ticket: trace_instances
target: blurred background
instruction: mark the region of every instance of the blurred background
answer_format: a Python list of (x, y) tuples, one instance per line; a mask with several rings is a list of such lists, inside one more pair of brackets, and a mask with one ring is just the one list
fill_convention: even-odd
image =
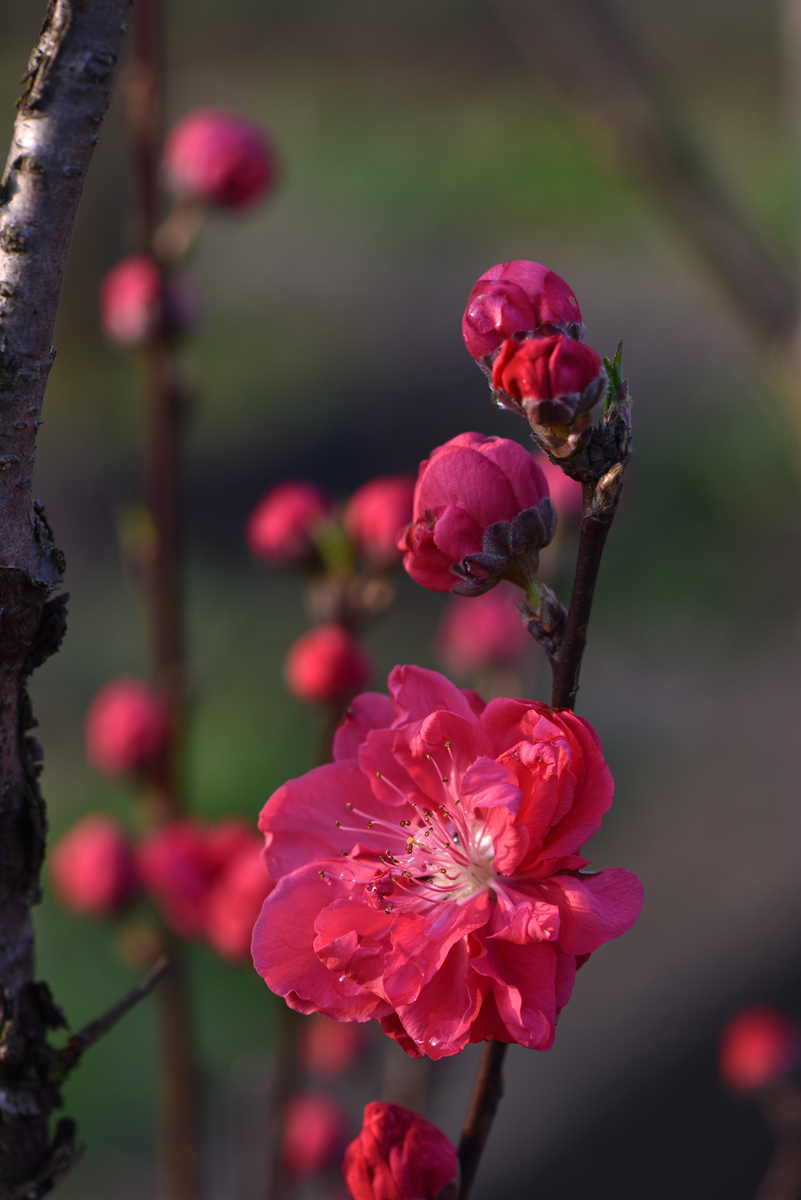
[[(205, 298), (202, 331), (187, 353), (199, 387), (186, 464), (189, 629), (195, 697), (189, 768), (196, 806), (205, 816), (256, 815), (275, 786), (308, 768), (317, 731), (311, 715), (284, 690), (280, 668), (288, 643), (306, 627), (297, 581), (254, 567), (241, 536), (248, 513), (267, 487), (285, 477), (313, 478), (342, 497), (373, 475), (413, 470), (435, 445), (469, 428), (526, 441), (525, 423), (490, 406), (486, 382), (463, 349), (459, 323), (469, 287), (492, 263), (520, 257), (543, 262), (566, 278), (579, 298), (591, 346), (611, 356), (620, 337), (634, 401), (635, 447), (624, 503), (603, 564), (578, 706), (600, 733), (618, 787), (616, 803), (589, 854), (597, 864), (634, 869), (646, 887), (645, 912), (632, 933), (600, 950), (582, 972), (549, 1054), (511, 1049), (506, 1097), (483, 1164), (475, 1196), (637, 1198), (752, 1196), (772, 1149), (755, 1104), (730, 1098), (716, 1079), (715, 1042), (722, 1023), (742, 1004), (767, 1000), (801, 1017), (801, 813), (798, 760), (801, 677), (799, 423), (789, 364), (800, 202), (791, 46), (778, 0), (615, 0), (619, 29), (593, 25), (587, 4), (565, 0), (560, 31), (540, 0), (408, 0), (403, 4), (310, 0), (168, 0), (169, 117), (213, 105), (254, 117), (272, 131), (283, 165), (276, 199), (251, 215), (209, 221), (191, 267)], [(109, 676), (147, 671), (138, 596), (120, 561), (116, 523), (137, 494), (138, 418), (134, 361), (106, 345), (97, 326), (97, 288), (102, 275), (130, 248), (131, 184), (119, 100), (103, 128), (69, 261), (34, 483), (66, 555), (71, 624), (62, 651), (33, 678), (52, 835), (99, 808), (134, 823), (126, 788), (99, 780), (83, 762), (82, 721), (88, 701)], [(153, 1015), (144, 1004), (92, 1051), (65, 1091), (88, 1154), (60, 1191), (66, 1200), (121, 1200), (153, 1194)], [(200, 946), (191, 958), (208, 1109), (207, 1148), (216, 1197), (250, 1200), (237, 1165), (236, 1118), (265, 1062), (275, 1008), (256, 973), (226, 966)], [(109, 1005), (136, 977), (117, 955), (111, 931), (58, 910), (48, 890), (36, 918), (40, 967), (75, 1028)], [(398, 661), (435, 666), (431, 641), (446, 600), (402, 579), (397, 604), (368, 639), (384, 675)], [(21, 78), (42, 17), (38, 0), (5, 0), (0, 41), (0, 141), (8, 142)], [(434, 1064), (428, 1115), (456, 1138), (476, 1058)], [(666, 169), (642, 129), (673, 148)], [(745, 244), (764, 269), (742, 269)], [(531, 685), (547, 696), (544, 669)]]

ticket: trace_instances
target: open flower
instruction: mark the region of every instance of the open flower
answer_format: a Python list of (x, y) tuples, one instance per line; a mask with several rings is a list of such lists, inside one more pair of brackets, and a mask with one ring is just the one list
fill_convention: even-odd
[(389, 679), (390, 697), (368, 693), (357, 698), (335, 738), (334, 761), (286, 784), (273, 795), (261, 813), (266, 865), (277, 886), (267, 899), (254, 931), (253, 962), (269, 986), (297, 1010), (349, 1021), (376, 1018), (410, 1055), (438, 1058), (459, 1052), (467, 1042), (495, 1039), (544, 1050), (553, 1042), (556, 1015), (570, 997), (577, 965), (606, 941), (623, 933), (640, 913), (641, 887), (636, 877), (618, 868), (587, 875), (579, 849), (597, 829), (612, 800), (613, 783), (592, 727), (574, 713), (523, 700), (498, 699), (485, 706), (473, 693), (463, 693), (440, 674), (412, 666), (395, 668)]
[(448, 1138), (434, 1125), (418, 1114), (395, 1104), (372, 1102), (365, 1106), (362, 1130), (346, 1150), (342, 1166), (343, 1176), (354, 1200), (435, 1200), (443, 1188), (455, 1180), (458, 1168), (456, 1152)]
[(414, 495), (413, 521), (402, 533), (398, 545), (405, 550), (404, 567), (417, 582), (435, 591), (479, 595), (506, 577), (524, 587), (528, 577), (536, 574), (537, 553), (553, 536), (556, 520), (544, 473), (530, 452), (512, 440), (470, 432), (461, 434), (439, 447), (421, 464)]

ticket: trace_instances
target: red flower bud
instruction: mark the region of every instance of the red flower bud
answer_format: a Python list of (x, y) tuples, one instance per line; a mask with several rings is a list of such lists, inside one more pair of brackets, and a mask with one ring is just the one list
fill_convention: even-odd
[(246, 529), (246, 542), (251, 553), (259, 559), (287, 565), (301, 565), (312, 560), (315, 553), (313, 531), (328, 515), (334, 507), (334, 501), (315, 484), (304, 481), (287, 481), (277, 485), (263, 497), (251, 514)]
[(296, 640), (286, 656), (284, 671), (286, 683), (292, 692), (301, 700), (312, 703), (343, 701), (365, 686), (373, 671), (372, 662), (356, 638), (341, 625), (329, 624), (314, 628)]
[(469, 673), (491, 666), (503, 666), (513, 663), (522, 655), (530, 640), (515, 603), (514, 593), (504, 584), (496, 589), (474, 599), (456, 597), (450, 602), (439, 628), (437, 639), (438, 653), (447, 668), (457, 674)]
[(264, 901), (274, 885), (262, 860), (262, 841), (249, 830), (248, 837), (250, 844), (240, 852), (234, 854), (224, 866), (208, 894), (204, 906), (203, 933), (210, 946), (223, 958), (236, 963), (249, 963), (253, 928), (260, 913)]
[(347, 1119), (340, 1105), (331, 1097), (323, 1092), (295, 1095), (287, 1106), (284, 1122), (282, 1145), (284, 1159), (291, 1172), (296, 1176), (309, 1177), (324, 1170), (335, 1162), (340, 1154), (347, 1135)]
[(797, 1025), (778, 1012), (768, 1007), (754, 1007), (742, 1011), (729, 1021), (722, 1033), (719, 1045), (719, 1068), (722, 1081), (733, 1091), (743, 1093), (754, 1091), (785, 1073), (794, 1066), (798, 1059), (801, 1042)]
[(417, 1114), (397, 1105), (372, 1102), (365, 1107), (363, 1127), (359, 1135), (346, 1149), (342, 1168), (343, 1176), (354, 1200), (435, 1200), (439, 1192), (456, 1178), (458, 1166), (456, 1152), (449, 1140), (437, 1127)]
[(54, 845), (50, 855), (50, 870), (58, 897), (64, 907), (85, 915), (102, 916), (114, 913), (130, 902), (138, 891), (138, 882), (133, 853), (122, 827), (112, 818), (99, 813), (82, 819)]
[(133, 255), (124, 259), (109, 271), (101, 283), (100, 296), (100, 318), (104, 334), (115, 344), (131, 349), (140, 347), (159, 332), (176, 334), (186, 332), (195, 324), (200, 306), (196, 291), (187, 280), (174, 281), (165, 287), (158, 265), (146, 255)]
[(100, 772), (112, 776), (144, 771), (152, 767), (164, 752), (170, 732), (170, 718), (165, 703), (159, 695), (136, 679), (120, 678), (107, 685), (96, 695), (87, 712), (85, 723), (85, 744), (88, 761)]
[(364, 1032), (357, 1023), (339, 1022), (314, 1014), (304, 1025), (299, 1047), (300, 1060), (310, 1073), (324, 1077), (335, 1077), (345, 1071), (354, 1061), (364, 1046)]
[(274, 151), (262, 130), (251, 121), (223, 111), (208, 109), (191, 113), (174, 127), (167, 138), (164, 150), (163, 169), (168, 187), (177, 198), (196, 198), (225, 209), (236, 210), (248, 207), (260, 199), (272, 184), (275, 176)]
[[(405, 550), (404, 565), (408, 573), (421, 585), (437, 591), (476, 594), (495, 585), (516, 559), (529, 557), (554, 534), (544, 530), (539, 505), (549, 506), (547, 481), (538, 463), (522, 445), (507, 439), (466, 432), (437, 448), (420, 466), (414, 497), (413, 520), (398, 543)], [(487, 537), (501, 523), (504, 544), (493, 545), (498, 552), (486, 557)], [(518, 529), (519, 520), (533, 523), (531, 529)]]
[(542, 265), (524, 260), (495, 265), (481, 277), (471, 291), (462, 322), (463, 337), (469, 353), (476, 361), (491, 356), (506, 339), (522, 332), (531, 333), (546, 326), (544, 332), (558, 332), (581, 338), (583, 334), (580, 309), (573, 293), (565, 281)]
[(344, 528), (349, 538), (367, 559), (377, 564), (387, 564), (399, 559), (398, 538), (411, 519), (415, 480), (407, 475), (379, 477), (365, 484), (354, 493), (344, 510)]
[[(136, 860), (143, 884), (152, 895), (169, 926), (182, 937), (204, 937), (212, 929), (214, 941), (226, 946), (233, 945), (236, 939), (227, 940), (226, 931), (230, 934), (230, 926), (220, 919), (218, 886), (222, 886), (229, 872), (262, 845), (261, 840), (248, 823), (236, 818), (228, 818), (211, 825), (194, 819), (180, 819), (160, 827), (145, 836), (136, 847)], [(272, 884), (263, 867), (264, 877), (263, 901)]]
[(601, 398), (606, 382), (606, 371), (600, 358), (592, 348), (560, 334), (556, 336), (528, 338), (521, 342), (511, 338), (504, 343), (493, 366), (492, 379), (498, 401), (505, 407), (527, 417), (532, 425), (571, 427), (577, 423), (588, 424), (590, 411)]

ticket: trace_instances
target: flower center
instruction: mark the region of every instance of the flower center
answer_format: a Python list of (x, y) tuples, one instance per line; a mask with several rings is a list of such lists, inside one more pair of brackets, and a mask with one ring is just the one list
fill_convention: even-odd
[(490, 885), (496, 874), (493, 867), (494, 847), (484, 819), (472, 820), (464, 811), (455, 770), (443, 775), (431, 755), (427, 755), (443, 792), (443, 800), (429, 808), (422, 808), (406, 798), (413, 815), (399, 822), (401, 830), (387, 822), (373, 820), (370, 827), (379, 826), (399, 844), (379, 854), (377, 870), (365, 887), (365, 895), (374, 906), (383, 908), (386, 913), (448, 901), (460, 903)]

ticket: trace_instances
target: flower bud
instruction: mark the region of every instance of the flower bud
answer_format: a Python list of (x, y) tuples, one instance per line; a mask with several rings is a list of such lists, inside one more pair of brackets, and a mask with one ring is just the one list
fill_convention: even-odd
[(200, 304), (195, 288), (186, 280), (176, 280), (165, 286), (159, 268), (154, 260), (145, 255), (133, 255), (124, 259), (109, 271), (102, 281), (100, 291), (100, 317), (103, 330), (108, 339), (119, 346), (129, 349), (139, 348), (159, 333), (175, 334), (188, 332), (196, 322)]
[(488, 667), (505, 666), (515, 662), (524, 652), (530, 640), (510, 588), (502, 584), (496, 589), (469, 601), (457, 596), (450, 602), (437, 633), (437, 647), (439, 656), (448, 669), (456, 674), (469, 674)]
[(590, 411), (603, 395), (607, 378), (606, 371), (600, 358), (592, 348), (562, 335), (530, 338), (520, 342), (512, 338), (505, 341), (493, 365), (492, 380), (496, 397), (500, 405), (527, 417), (532, 426), (557, 427), (561, 430), (586, 427), (590, 421)]
[(329, 624), (314, 628), (296, 640), (290, 649), (285, 661), (284, 674), (289, 689), (300, 699), (308, 703), (339, 702), (345, 700), (365, 686), (373, 671), (372, 662), (356, 638), (341, 625)]
[(169, 739), (171, 722), (166, 705), (158, 694), (141, 682), (130, 678), (120, 678), (107, 685), (96, 695), (87, 712), (85, 724), (85, 744), (88, 761), (101, 773), (112, 776), (146, 771), (154, 766), (165, 751)]
[(347, 1136), (347, 1119), (340, 1105), (330, 1096), (321, 1092), (295, 1095), (290, 1101), (285, 1114), (282, 1141), (283, 1156), (287, 1166), (294, 1175), (300, 1177), (309, 1177), (322, 1171), (337, 1161)]
[(754, 1007), (742, 1011), (729, 1021), (722, 1033), (719, 1045), (719, 1069), (722, 1080), (732, 1091), (743, 1093), (755, 1091), (790, 1070), (798, 1060), (801, 1041), (797, 1025), (778, 1012), (768, 1007)]
[(352, 1064), (364, 1046), (364, 1032), (357, 1023), (339, 1022), (314, 1014), (304, 1025), (299, 1046), (299, 1056), (305, 1068), (314, 1075), (331, 1078), (341, 1074)]
[(555, 514), (549, 498), (546, 478), (532, 455), (522, 446), (508, 439), (465, 433), (437, 448), (421, 465), (415, 490), (412, 522), (398, 542), (405, 551), (404, 568), (419, 583), (435, 591), (479, 595), (506, 577), (524, 587), (539, 550), (551, 540), (555, 529)]
[(407, 475), (380, 477), (368, 482), (356, 491), (345, 507), (343, 520), (346, 533), (356, 547), (367, 560), (377, 565), (387, 565), (397, 560), (401, 555), (397, 544), (399, 534), (408, 524), (411, 519), (415, 480)]
[(484, 274), (471, 290), (462, 323), (463, 337), (469, 353), (478, 361), (485, 360), (499, 348), (504, 340), (520, 333), (563, 333), (579, 339), (583, 337), (580, 308), (573, 293), (565, 281), (542, 265), (524, 259), (496, 265)]
[(458, 1166), (456, 1152), (449, 1140), (437, 1127), (417, 1114), (398, 1105), (373, 1102), (365, 1106), (363, 1126), (359, 1136), (346, 1148), (342, 1169), (344, 1179), (354, 1200), (435, 1200), (441, 1190), (456, 1179)]
[(81, 914), (95, 916), (110, 915), (124, 907), (136, 896), (138, 883), (133, 853), (122, 827), (112, 818), (102, 814), (95, 814), (82, 819), (54, 845), (50, 855), (50, 870), (57, 895), (64, 907)]
[[(233, 948), (237, 938), (230, 936), (230, 927), (242, 914), (220, 913), (220, 899), (216, 892), (236, 863), (252, 855), (261, 845), (261, 840), (248, 823), (236, 818), (227, 818), (212, 824), (193, 819), (179, 819), (157, 828), (141, 839), (136, 848), (137, 865), (144, 885), (151, 894), (169, 927), (180, 936), (188, 938), (208, 936), (217, 950), (218, 944)], [(263, 900), (270, 889), (270, 879), (262, 867), (264, 882)], [(252, 876), (248, 890), (252, 898)], [(226, 958), (235, 956), (222, 952)]]
[(210, 946), (223, 958), (234, 963), (249, 964), (253, 928), (273, 884), (262, 860), (262, 839), (248, 831), (253, 844), (231, 856), (208, 893), (204, 908), (203, 933)]
[(179, 199), (199, 199), (228, 210), (239, 210), (253, 205), (267, 192), (275, 177), (274, 151), (262, 130), (251, 121), (227, 112), (207, 108), (190, 114), (174, 127), (168, 136), (164, 148), (163, 169), (167, 187)]
[(334, 501), (314, 483), (303, 481), (287, 481), (277, 485), (266, 494), (253, 511), (246, 526), (246, 542), (251, 553), (257, 558), (278, 564), (298, 566), (312, 562), (316, 553), (313, 534), (316, 527), (320, 525), (334, 508)]

